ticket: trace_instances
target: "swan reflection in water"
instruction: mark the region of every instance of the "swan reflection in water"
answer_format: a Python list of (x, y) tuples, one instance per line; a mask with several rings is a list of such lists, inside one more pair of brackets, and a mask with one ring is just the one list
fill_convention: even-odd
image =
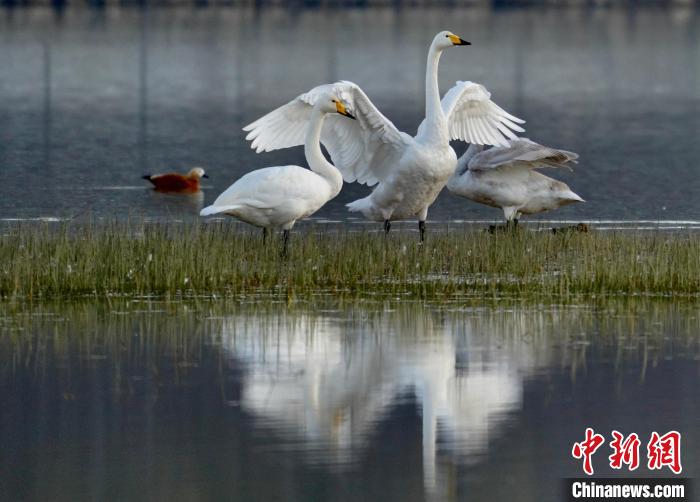
[(366, 311), (344, 320), (329, 313), (320, 315), (286, 312), (274, 317), (253, 315), (230, 318), (224, 321), (222, 343), (227, 355), (245, 368), (240, 405), (261, 425), (272, 430), (298, 449), (310, 453), (308, 461), (332, 464), (339, 468), (356, 460), (369, 444), (378, 426), (392, 408), (408, 395), (414, 395), (422, 416), (422, 445), (424, 486), (431, 493), (441, 486), (456, 462), (471, 463), (486, 453), (489, 442), (501, 434), (510, 414), (519, 410), (522, 402), (524, 379), (546, 363), (550, 352), (530, 334), (543, 332), (539, 324), (552, 321), (551, 315), (500, 311), (488, 316), (481, 312), (474, 316), (412, 310), (411, 306), (369, 315)]

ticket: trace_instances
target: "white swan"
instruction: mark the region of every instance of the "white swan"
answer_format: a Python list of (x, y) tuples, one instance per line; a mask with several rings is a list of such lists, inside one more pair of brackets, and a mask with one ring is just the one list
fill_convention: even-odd
[(483, 86), (469, 82), (457, 82), (441, 102), (438, 87), (438, 63), (442, 51), (449, 47), (470, 44), (450, 32), (443, 31), (434, 38), (428, 54), (426, 73), (426, 117), (414, 138), (400, 131), (383, 116), (356, 84), (344, 81), (317, 87), (243, 128), (257, 152), (274, 150), (301, 144), (304, 129), (312, 107), (318, 97), (330, 89), (348, 103), (358, 120), (351, 122), (328, 118), (320, 139), (328, 151), (334, 164), (341, 172), (345, 181), (378, 185), (369, 196), (348, 204), (349, 210), (361, 212), (367, 219), (385, 222), (385, 231), (389, 231), (391, 220), (418, 217), (421, 241), (423, 237), (428, 209), (455, 170), (457, 157), (449, 142), (452, 138), (478, 144), (507, 144), (507, 138), (517, 137), (511, 130), (524, 131), (515, 122), (524, 122), (507, 113), (490, 100), (490, 95)]
[(452, 193), (489, 206), (502, 208), (507, 223), (516, 223), (521, 214), (535, 214), (584, 200), (570, 189), (568, 185), (539, 173), (536, 169), (548, 167), (552, 168), (567, 167), (569, 163), (575, 163), (579, 156), (575, 153), (546, 147), (524, 138), (510, 141), (509, 147), (493, 147), (484, 151), (482, 145), (471, 145), (459, 160), (457, 168), (447, 184), (448, 190)]
[(318, 97), (313, 107), (307, 127), (305, 146), (305, 156), (311, 170), (294, 165), (268, 167), (250, 172), (239, 179), (218, 197), (213, 204), (201, 210), (200, 215), (228, 214), (246, 222), (263, 228), (265, 236), (268, 229), (282, 229), (284, 233), (283, 254), (286, 254), (289, 232), (297, 220), (311, 215), (341, 191), (343, 181), (340, 172), (324, 158), (320, 145), (320, 135), (324, 119), (327, 114), (335, 112), (350, 118), (354, 118), (340, 99), (332, 94), (324, 93)]

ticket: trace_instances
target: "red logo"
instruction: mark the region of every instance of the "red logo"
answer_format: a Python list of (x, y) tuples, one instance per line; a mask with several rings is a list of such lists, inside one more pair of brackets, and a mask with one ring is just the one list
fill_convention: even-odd
[(605, 441), (603, 435), (595, 434), (592, 428), (586, 428), (586, 436), (585, 440), (579, 443), (574, 443), (572, 450), (572, 454), (574, 458), (579, 459), (584, 458), (583, 469), (586, 474), (591, 475), (593, 474), (593, 470), (591, 457), (596, 451)]
[(639, 467), (639, 448), (641, 441), (636, 433), (632, 433), (625, 439), (620, 432), (613, 430), (612, 433), (614, 439), (610, 442), (610, 446), (614, 451), (609, 457), (610, 467), (614, 469), (621, 469), (623, 464), (628, 465), (628, 470), (633, 471)]
[[(676, 431), (671, 431), (661, 436), (657, 432), (653, 432), (647, 445), (648, 470), (661, 469), (666, 465), (673, 473), (678, 474), (682, 473), (681, 456), (681, 434)], [(639, 449), (641, 444), (639, 437), (635, 432), (626, 437), (617, 430), (612, 430), (612, 440), (609, 445), (613, 452), (608, 456), (610, 468), (615, 469), (620, 469), (626, 464), (629, 471), (635, 471), (640, 465)], [(573, 443), (572, 456), (576, 459), (583, 459), (583, 471), (588, 475), (593, 475), (592, 457), (605, 441), (603, 436), (594, 432), (593, 428), (587, 428), (584, 441)]]
[(671, 431), (660, 437), (657, 432), (652, 432), (651, 438), (647, 446), (648, 456), (648, 468), (651, 470), (656, 469), (660, 469), (664, 466), (668, 466), (675, 474), (680, 474), (682, 470), (680, 459), (681, 436), (679, 432), (675, 431)]

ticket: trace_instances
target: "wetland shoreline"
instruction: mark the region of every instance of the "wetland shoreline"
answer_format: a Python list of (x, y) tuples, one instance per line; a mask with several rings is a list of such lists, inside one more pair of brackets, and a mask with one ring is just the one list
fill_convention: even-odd
[(416, 232), (392, 232), (387, 238), (376, 232), (351, 230), (345, 227), (305, 226), (293, 233), (288, 258), (281, 258), (276, 237), (263, 244), (261, 234), (224, 221), (220, 222), (176, 224), (91, 223), (64, 223), (56, 225), (18, 224), (7, 228), (0, 239), (0, 296), (4, 301), (15, 299), (70, 299), (86, 297), (147, 296), (170, 298), (264, 296), (287, 299), (325, 294), (349, 298), (406, 296), (413, 299), (437, 299), (476, 296), (566, 300), (571, 297), (700, 295), (700, 234), (682, 233), (619, 231), (555, 234), (527, 229), (493, 234), (464, 228), (430, 232), (425, 246), (418, 245)]

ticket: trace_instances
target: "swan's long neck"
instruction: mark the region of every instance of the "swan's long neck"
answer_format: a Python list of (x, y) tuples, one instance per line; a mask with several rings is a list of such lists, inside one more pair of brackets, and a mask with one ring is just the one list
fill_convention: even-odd
[(448, 132), (447, 121), (441, 106), (438, 79), (438, 67), (442, 49), (437, 47), (434, 41), (429, 50), (426, 68), (426, 121), (432, 137), (436, 133), (439, 139), (449, 141)]
[(337, 168), (327, 161), (321, 150), (320, 143), (320, 136), (326, 113), (315, 107), (312, 112), (305, 142), (305, 156), (311, 170), (323, 177), (329, 184), (334, 195), (338, 193), (342, 187), (343, 180), (342, 176)]

